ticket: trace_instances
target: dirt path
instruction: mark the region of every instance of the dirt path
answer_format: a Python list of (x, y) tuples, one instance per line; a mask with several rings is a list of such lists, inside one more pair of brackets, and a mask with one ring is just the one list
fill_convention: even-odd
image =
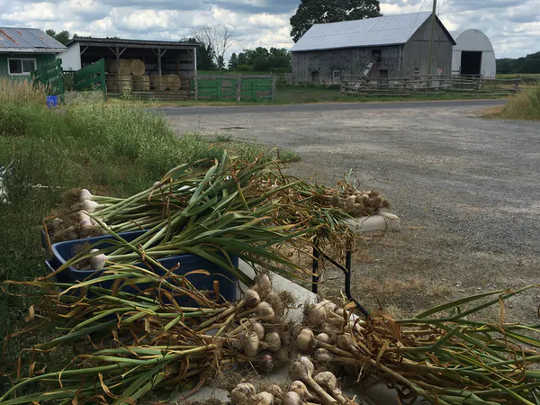
[[(294, 174), (323, 183), (334, 183), (351, 169), (361, 187), (374, 188), (383, 192), (392, 203), (394, 212), (403, 218), (403, 232), (371, 243), (367, 254), (356, 256), (354, 290), (360, 301), (373, 309), (380, 305), (397, 313), (407, 315), (445, 300), (492, 289), (515, 287), (540, 281), (540, 123), (489, 120), (477, 118), (478, 109), (491, 103), (461, 103), (427, 104), (358, 107), (354, 105), (301, 107), (260, 108), (255, 107), (221, 110), (215, 108), (163, 109), (177, 133), (196, 132), (207, 135), (229, 135), (235, 139), (287, 148), (298, 152), (303, 160), (290, 168)], [(524, 319), (535, 319), (540, 301), (540, 292), (535, 292), (510, 302), (509, 312)], [(331, 270), (322, 289), (324, 294), (335, 295), (341, 286), (341, 275)]]

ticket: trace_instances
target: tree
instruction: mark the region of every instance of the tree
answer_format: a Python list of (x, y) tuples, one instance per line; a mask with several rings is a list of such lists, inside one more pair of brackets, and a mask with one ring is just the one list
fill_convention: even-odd
[(236, 53), (232, 53), (232, 54), (229, 60), (228, 69), (232, 71), (236, 70), (238, 65), (238, 57)]
[(214, 51), (210, 44), (201, 43), (201, 42), (195, 38), (189, 38), (182, 41), (183, 42), (188, 42), (200, 44), (197, 48), (197, 70), (216, 70), (217, 67), (214, 61)]
[(380, 16), (380, 10), (379, 1), (375, 0), (302, 0), (295, 14), (290, 21), (292, 27), (291, 36), (296, 43), (315, 23), (327, 23), (368, 18)]
[(263, 47), (259, 47), (255, 49), (247, 49), (238, 54), (234, 53), (231, 57), (229, 63), (229, 70), (249, 71), (268, 72), (291, 72), (291, 61), (289, 52), (285, 49), (272, 48), (269, 50)]
[(193, 37), (199, 42), (211, 47), (213, 51), (213, 63), (220, 69), (224, 69), (225, 56), (231, 45), (232, 33), (225, 25), (221, 25), (219, 26), (205, 26), (201, 27), (193, 33)]
[(48, 35), (56, 39), (56, 40), (64, 45), (68, 45), (67, 44), (70, 40), (70, 36), (68, 31), (62, 31), (58, 33), (51, 29), (49, 29), (45, 31)]

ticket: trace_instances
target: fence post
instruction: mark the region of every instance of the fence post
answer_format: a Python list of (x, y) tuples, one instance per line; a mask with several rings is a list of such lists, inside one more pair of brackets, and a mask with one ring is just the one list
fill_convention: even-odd
[(238, 75), (237, 77), (236, 90), (236, 101), (239, 102), (241, 101), (241, 97), (242, 79), (242, 75)]
[(272, 92), (271, 96), (272, 102), (275, 101), (276, 87), (277, 81), (277, 77), (273, 75), (272, 76)]

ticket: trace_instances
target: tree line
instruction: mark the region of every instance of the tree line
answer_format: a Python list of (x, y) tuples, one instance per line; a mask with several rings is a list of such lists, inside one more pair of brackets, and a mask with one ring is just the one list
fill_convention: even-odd
[(497, 59), (497, 73), (502, 74), (519, 74), (517, 73), (529, 74), (540, 73), (540, 51), (520, 58), (515, 59), (509, 58)]

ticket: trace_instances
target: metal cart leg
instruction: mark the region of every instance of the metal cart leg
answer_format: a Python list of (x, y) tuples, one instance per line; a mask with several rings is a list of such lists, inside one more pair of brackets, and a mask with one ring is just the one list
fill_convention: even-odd
[(318, 285), (320, 277), (319, 276), (318, 272), (320, 255), (317, 244), (316, 243), (313, 249), (313, 257), (314, 257), (312, 265), (312, 292), (316, 294), (318, 293)]
[(349, 248), (346, 253), (346, 260), (345, 267), (334, 260), (321, 251), (319, 249), (316, 243), (313, 250), (313, 255), (314, 259), (312, 265), (313, 272), (312, 281), (312, 289), (313, 293), (318, 293), (318, 283), (320, 278), (318, 273), (319, 261), (321, 256), (338, 268), (343, 271), (345, 278), (345, 292), (348, 299), (355, 303), (356, 307), (364, 314), (366, 318), (369, 318), (369, 313), (357, 300), (353, 298), (351, 289), (352, 275), (352, 252)]

